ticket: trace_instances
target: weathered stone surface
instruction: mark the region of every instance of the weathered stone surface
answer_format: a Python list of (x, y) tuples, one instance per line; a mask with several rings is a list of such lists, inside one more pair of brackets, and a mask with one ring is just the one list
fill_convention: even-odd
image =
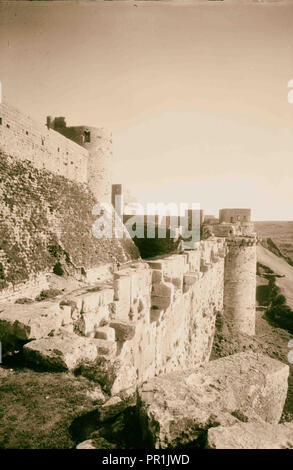
[(158, 309), (159, 310), (166, 310), (171, 305), (172, 297), (162, 296), (152, 295), (151, 302), (152, 300), (152, 307), (154, 307)]
[(92, 449), (96, 449), (98, 448), (93, 445), (93, 441), (90, 439), (85, 441), (84, 441), (77, 445), (76, 448), (77, 449), (82, 449), (87, 450)]
[(130, 340), (134, 337), (135, 333), (135, 324), (117, 320), (110, 323), (110, 328), (114, 328), (116, 341), (123, 342), (129, 340)]
[(80, 363), (87, 361), (93, 361), (97, 358), (98, 354), (97, 346), (95, 341), (73, 334), (67, 334), (54, 337), (43, 338), (43, 339), (33, 341), (25, 345), (23, 349), (26, 359), (31, 363), (37, 364), (48, 369), (57, 370), (74, 370)]
[(290, 423), (277, 424), (263, 423), (237, 423), (230, 427), (218, 427), (209, 429), (208, 434), (208, 447), (219, 449), (293, 449), (293, 422)]
[(90, 399), (99, 404), (103, 404), (106, 400), (105, 396), (102, 391), (100, 386), (98, 386), (93, 389), (94, 390), (87, 390), (86, 394)]
[(99, 383), (102, 388), (107, 394), (114, 395), (119, 395), (124, 401), (125, 397), (119, 394), (122, 392), (131, 389), (135, 386), (137, 377), (135, 367), (123, 364), (119, 359), (115, 360), (102, 356), (95, 361), (82, 364), (79, 369), (80, 374), (95, 382)]
[(111, 357), (115, 356), (117, 348), (117, 343), (114, 341), (109, 341), (101, 339), (93, 339), (92, 338), (91, 343), (96, 345), (97, 349), (99, 355), (111, 356)]
[(137, 377), (135, 368), (133, 366), (127, 365), (122, 365), (117, 371), (116, 376), (111, 388), (111, 395), (115, 395), (119, 393), (124, 390), (128, 389), (132, 387), (136, 384)]
[(198, 439), (203, 431), (214, 425), (228, 425), (227, 413), (241, 413), (251, 409), (262, 419), (270, 423), (277, 423), (281, 415), (287, 392), (287, 384), (289, 369), (287, 365), (260, 354), (250, 353), (239, 353), (198, 366), (191, 370), (174, 372), (151, 380), (140, 387), (139, 392), (140, 415), (145, 431), (145, 436), (156, 448), (177, 447)]
[(59, 328), (66, 319), (68, 312), (61, 309), (56, 302), (42, 302), (31, 304), (0, 304), (0, 339), (10, 337), (25, 341), (33, 339), (38, 339), (48, 335), (53, 329)]
[(79, 330), (82, 334), (86, 336), (90, 336), (90, 335), (94, 336), (96, 330), (100, 325), (103, 321), (107, 321), (109, 317), (109, 312), (107, 306), (102, 306), (98, 308), (97, 307), (96, 311), (83, 313), (79, 318), (76, 324)]
[(98, 437), (98, 438), (86, 440), (81, 443), (77, 445), (76, 449), (86, 449), (84, 450), (93, 449), (116, 449), (117, 447), (113, 444), (109, 442), (105, 439), (101, 437)]
[(174, 287), (172, 283), (170, 282), (160, 282), (158, 283), (154, 283), (153, 286), (153, 294), (159, 296), (167, 297), (172, 298), (174, 294)]
[(115, 273), (114, 284), (114, 299), (117, 305), (117, 312), (119, 312), (119, 317), (123, 320), (128, 320), (128, 315), (130, 310), (131, 302), (130, 291), (131, 293), (131, 278), (128, 274), (124, 274)]
[(115, 341), (115, 329), (108, 326), (104, 326), (96, 329), (95, 336), (95, 338), (102, 339), (110, 341)]

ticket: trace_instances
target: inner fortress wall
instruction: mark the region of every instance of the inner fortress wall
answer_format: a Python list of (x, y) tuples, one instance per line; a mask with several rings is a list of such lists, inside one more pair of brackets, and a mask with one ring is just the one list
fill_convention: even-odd
[(0, 151), (20, 160), (28, 160), (38, 169), (45, 169), (79, 183), (87, 183), (88, 179), (88, 151), (84, 148), (72, 141), (63, 137), (61, 134), (51, 129), (47, 129), (45, 125), (39, 124), (24, 114), (9, 105), (2, 103), (0, 106)]

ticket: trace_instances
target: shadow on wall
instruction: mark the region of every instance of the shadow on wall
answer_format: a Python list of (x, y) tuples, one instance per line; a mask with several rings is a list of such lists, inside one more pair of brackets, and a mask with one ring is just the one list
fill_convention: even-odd
[[(153, 238), (148, 237), (147, 229), (147, 225), (144, 224), (143, 232), (144, 234), (144, 238), (138, 237), (134, 237), (133, 240), (135, 244), (139, 250), (140, 254), (143, 259), (151, 258), (162, 255), (173, 253), (177, 253), (180, 245), (180, 239), (176, 239), (172, 237), (171, 230), (167, 228), (166, 231), (166, 237), (162, 238), (157, 237)], [(157, 236), (157, 229), (156, 234)]]

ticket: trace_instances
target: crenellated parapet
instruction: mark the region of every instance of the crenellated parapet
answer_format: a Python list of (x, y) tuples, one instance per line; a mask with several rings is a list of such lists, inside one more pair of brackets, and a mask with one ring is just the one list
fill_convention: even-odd
[(227, 236), (226, 241), (228, 248), (233, 247), (237, 247), (237, 246), (241, 248), (241, 247), (250, 246), (255, 246), (258, 244), (258, 240), (256, 236), (245, 237), (243, 236), (235, 236), (235, 237), (228, 238)]

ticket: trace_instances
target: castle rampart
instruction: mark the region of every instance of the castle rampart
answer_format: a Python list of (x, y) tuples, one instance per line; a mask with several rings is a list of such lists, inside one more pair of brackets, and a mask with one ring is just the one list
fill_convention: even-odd
[[(200, 243), (198, 249), (146, 262), (135, 262), (115, 272), (112, 286), (108, 283), (97, 289), (76, 291), (59, 298), (53, 303), (41, 303), (47, 314), (46, 320), (41, 324), (38, 319), (40, 314), (40, 303), (25, 306), (25, 313), (22, 305), (7, 304), (0, 315), (0, 339), (5, 331), (13, 331), (22, 339), (32, 340), (25, 347), (25, 355), (39, 357), (39, 361), (50, 368), (54, 362), (53, 356), (57, 350), (58, 358), (65, 368), (73, 369), (78, 365), (86, 362), (86, 358), (93, 360), (98, 356), (107, 361), (107, 373), (110, 377), (114, 369), (116, 377), (109, 390), (113, 394), (157, 375), (175, 370), (184, 369), (209, 360), (214, 337), (216, 316), (223, 308), (224, 263), (223, 252), (225, 245), (225, 239), (217, 239)], [(84, 343), (86, 354), (79, 351), (75, 341)], [(17, 331), (13, 327), (14, 322), (18, 320), (21, 314), (21, 325)], [(82, 370), (83, 375), (90, 373), (92, 365), (84, 366)], [(70, 350), (63, 354), (63, 346), (67, 348), (70, 339)], [(54, 330), (55, 334), (47, 335)], [(93, 356), (93, 346), (96, 352)]]
[(37, 169), (45, 169), (79, 183), (87, 183), (88, 177), (88, 151), (70, 140), (66, 139), (57, 132), (51, 129), (49, 130), (9, 105), (2, 103), (0, 106), (0, 151), (20, 160), (29, 160)]
[(54, 121), (51, 117), (47, 117), (47, 126), (39, 124), (21, 112), (7, 104), (1, 102), (0, 107), (0, 151), (20, 160), (28, 160), (38, 169), (45, 169), (62, 176), (74, 182), (87, 184), (98, 201), (111, 202), (111, 183), (112, 137), (110, 132), (103, 128), (97, 128), (84, 126), (66, 127), (65, 118), (56, 118)]
[(111, 198), (112, 162), (112, 134), (104, 128), (98, 128), (86, 126), (66, 126), (65, 118), (55, 118), (53, 121), (51, 117), (47, 117), (47, 125), (54, 126), (55, 130), (83, 147), (88, 151), (88, 185), (98, 201), (110, 202)]

